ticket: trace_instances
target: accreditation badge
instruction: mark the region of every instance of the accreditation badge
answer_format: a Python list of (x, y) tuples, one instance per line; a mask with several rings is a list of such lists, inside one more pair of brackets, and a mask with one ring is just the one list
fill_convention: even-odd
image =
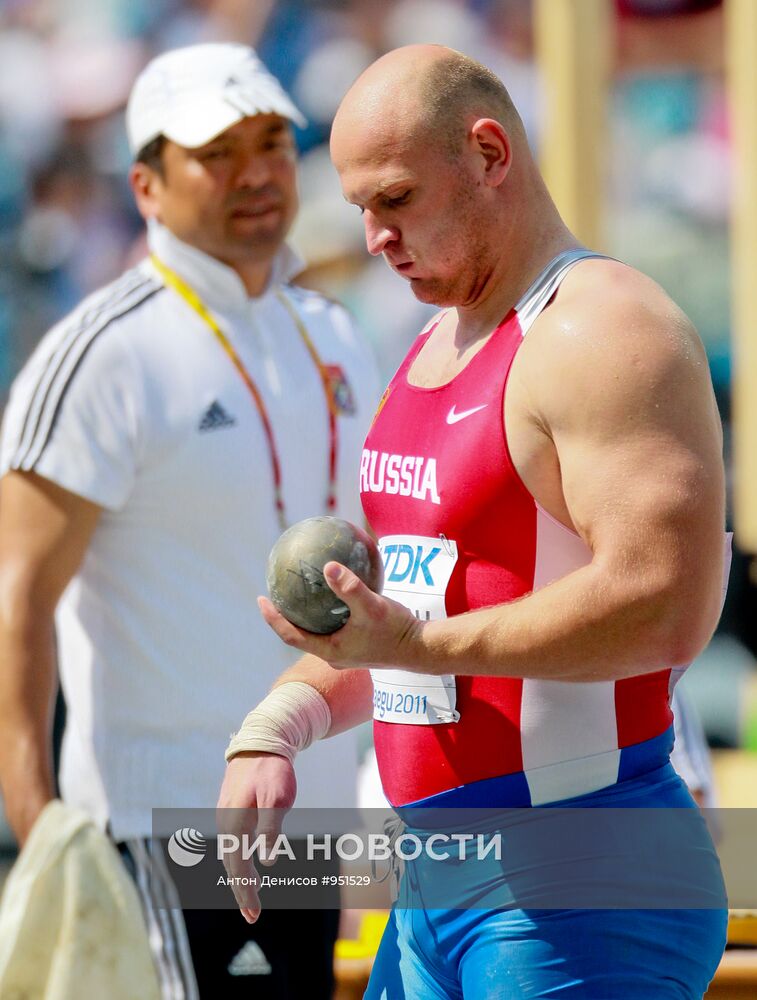
[[(447, 587), (458, 558), (457, 543), (439, 536), (394, 535), (381, 538), (378, 543), (384, 566), (384, 595), (406, 607), (422, 621), (446, 618), (445, 598)], [(456, 708), (456, 681), (454, 675), (430, 676), (403, 670), (371, 670), (374, 688), (374, 720), (397, 724), (432, 725), (456, 723), (461, 718)]]

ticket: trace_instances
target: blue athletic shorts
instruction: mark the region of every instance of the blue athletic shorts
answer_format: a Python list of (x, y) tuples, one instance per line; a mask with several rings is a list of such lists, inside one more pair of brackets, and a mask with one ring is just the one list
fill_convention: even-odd
[[(717, 968), (725, 945), (727, 909), (718, 905), (693, 909), (517, 909), (446, 909), (394, 908), (376, 958), (365, 1000), (535, 1000), (542, 997), (574, 1000), (700, 1000)], [(568, 805), (592, 808), (612, 807), (697, 808), (675, 770), (668, 764), (645, 775), (569, 801)], [(412, 879), (413, 862), (407, 863), (405, 877)], [(719, 869), (711, 847), (713, 861), (719, 880)]]

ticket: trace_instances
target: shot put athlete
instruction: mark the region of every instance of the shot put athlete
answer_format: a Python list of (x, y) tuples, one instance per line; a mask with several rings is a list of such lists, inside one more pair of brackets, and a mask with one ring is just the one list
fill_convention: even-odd
[[(282, 640), (305, 654), (250, 716), (230, 756), (221, 805), (291, 805), (291, 757), (303, 747), (369, 716), (375, 689), (382, 711), (374, 727), (383, 788), (393, 806), (679, 806), (693, 809), (692, 799), (668, 762), (672, 738), (669, 692), (680, 673), (708, 641), (720, 613), (724, 561), (724, 486), (720, 429), (703, 347), (689, 321), (651, 279), (579, 246), (560, 218), (535, 165), (519, 117), (500, 81), (474, 61), (440, 46), (413, 46), (393, 51), (370, 66), (347, 93), (334, 122), (330, 149), (347, 199), (363, 213), (368, 248), (410, 284), (416, 296), (443, 309), (419, 337), (386, 391), (365, 444), (360, 472), (363, 506), (384, 555), (384, 596), (371, 593), (349, 570), (332, 561), (323, 569), (328, 583), (352, 612), (343, 629), (315, 637), (288, 622), (262, 597), (262, 614)], [(367, 998), (600, 998), (693, 1000), (704, 993), (725, 945), (725, 910), (395, 910), (377, 956)], [(390, 709), (409, 686), (422, 695), (409, 718)], [(259, 902), (252, 891), (239, 898), (249, 920), (257, 917)]]

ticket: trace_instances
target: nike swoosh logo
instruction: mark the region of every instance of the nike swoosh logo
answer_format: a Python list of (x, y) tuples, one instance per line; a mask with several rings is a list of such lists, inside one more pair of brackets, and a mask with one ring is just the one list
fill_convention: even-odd
[(452, 406), (446, 418), (447, 424), (452, 425), (485, 408), (489, 404), (482, 404), (482, 405), (466, 410), (458, 412), (455, 412), (455, 405)]

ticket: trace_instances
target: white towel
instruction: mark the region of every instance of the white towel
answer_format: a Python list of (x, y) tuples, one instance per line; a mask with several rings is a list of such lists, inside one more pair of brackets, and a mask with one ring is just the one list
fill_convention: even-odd
[(55, 799), (44, 808), (7, 879), (0, 909), (0, 998), (33, 1000), (160, 1000), (160, 994), (137, 892), (113, 845), (84, 812)]

